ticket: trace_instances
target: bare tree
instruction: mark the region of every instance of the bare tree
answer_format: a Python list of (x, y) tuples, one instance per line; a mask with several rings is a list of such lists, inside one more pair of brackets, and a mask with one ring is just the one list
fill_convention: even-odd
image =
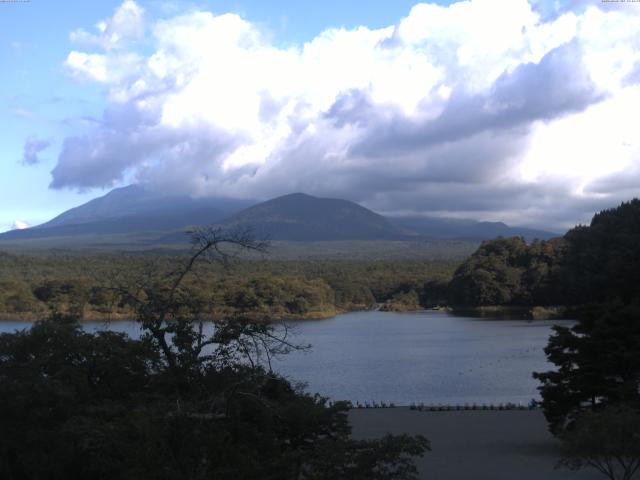
[(202, 227), (190, 232), (192, 249), (190, 254), (180, 266), (167, 272), (159, 271), (157, 264), (151, 264), (149, 269), (144, 269), (136, 280), (114, 286), (124, 300), (132, 304), (136, 313), (136, 318), (148, 339), (158, 347), (168, 367), (173, 370), (184, 370), (214, 362), (232, 364), (239, 360), (245, 361), (254, 367), (262, 363), (271, 371), (271, 359), (275, 355), (287, 353), (293, 349), (307, 348), (290, 341), (288, 327), (284, 323), (277, 325), (272, 322), (255, 322), (239, 314), (222, 319), (214, 319), (211, 315), (213, 304), (197, 295), (187, 282), (192, 277), (197, 281), (199, 267), (202, 263), (219, 262), (228, 267), (231, 260), (244, 252), (266, 253), (269, 244), (264, 240), (256, 240), (249, 229), (230, 231), (212, 227)]

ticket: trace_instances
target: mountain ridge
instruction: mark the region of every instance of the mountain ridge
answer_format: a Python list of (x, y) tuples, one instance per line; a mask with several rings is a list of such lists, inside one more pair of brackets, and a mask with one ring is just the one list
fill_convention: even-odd
[(271, 199), (243, 210), (226, 219), (221, 224), (228, 228), (252, 228), (258, 235), (262, 234), (274, 240), (306, 241), (329, 240), (387, 240), (406, 238), (407, 233), (393, 223), (387, 218), (351, 201), (340, 199), (316, 197), (302, 193), (293, 193)]
[[(415, 216), (411, 217), (395, 217), (383, 216), (349, 200), (317, 197), (300, 192), (284, 195), (262, 202), (219, 197), (193, 198), (182, 195), (164, 195), (136, 185), (113, 190), (102, 196), (67, 211), (40, 225), (25, 230), (13, 230), (0, 234), (0, 247), (6, 242), (55, 238), (62, 242), (67, 237), (80, 244), (83, 237), (116, 235), (126, 242), (128, 238), (150, 245), (184, 242), (184, 231), (193, 226), (213, 224), (225, 229), (250, 228), (258, 236), (276, 240), (300, 242), (321, 241), (379, 240), (414, 240), (443, 239), (480, 241), (498, 236), (524, 236), (527, 240), (552, 238), (556, 233), (508, 226), (501, 222), (481, 222), (470, 220)], [(113, 240), (105, 239), (106, 244)]]

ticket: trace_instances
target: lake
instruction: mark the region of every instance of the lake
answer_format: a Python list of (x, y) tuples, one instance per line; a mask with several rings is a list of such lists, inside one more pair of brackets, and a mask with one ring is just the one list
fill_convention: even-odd
[[(307, 381), (309, 391), (319, 393), (332, 399), (365, 402), (393, 402), (399, 405), (423, 402), (456, 404), (520, 402), (526, 404), (533, 398), (540, 399), (536, 388), (539, 384), (531, 376), (532, 371), (547, 371), (553, 366), (546, 362), (544, 351), (553, 324), (572, 325), (570, 320), (539, 321), (513, 320), (496, 320), (456, 316), (445, 312), (429, 311), (406, 313), (368, 311), (350, 313), (323, 320), (288, 322), (293, 328), (294, 340), (300, 344), (311, 343), (312, 349), (306, 352), (293, 352), (274, 361), (273, 368), (294, 381)], [(110, 329), (126, 332), (135, 337), (140, 331), (134, 322), (119, 321), (110, 323)], [(0, 333), (29, 327), (23, 322), (0, 322)], [(86, 329), (90, 331), (105, 327), (101, 322), (84, 323)]]

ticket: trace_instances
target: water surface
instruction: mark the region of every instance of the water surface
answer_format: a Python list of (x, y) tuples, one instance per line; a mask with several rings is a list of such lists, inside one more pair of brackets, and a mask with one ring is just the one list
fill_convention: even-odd
[[(292, 380), (307, 382), (309, 390), (331, 398), (364, 402), (381, 401), (407, 405), (413, 402), (458, 404), (514, 402), (526, 403), (533, 398), (540, 399), (537, 389), (538, 383), (531, 376), (532, 371), (545, 371), (551, 369), (543, 353), (553, 324), (571, 325), (572, 321), (495, 320), (456, 316), (443, 312), (429, 311), (410, 313), (369, 311), (350, 313), (323, 320), (288, 322), (293, 328), (295, 341), (301, 344), (311, 343), (312, 349), (306, 352), (293, 352), (276, 360), (273, 368)], [(139, 336), (139, 328), (134, 322), (118, 321), (107, 325), (111, 329), (125, 332), (134, 337)], [(28, 328), (29, 324), (22, 322), (0, 322), (0, 332)], [(104, 322), (88, 322), (83, 325), (89, 331), (105, 328)]]

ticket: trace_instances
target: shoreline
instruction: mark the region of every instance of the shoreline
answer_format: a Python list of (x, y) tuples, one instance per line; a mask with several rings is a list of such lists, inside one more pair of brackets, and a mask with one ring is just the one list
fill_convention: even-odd
[[(312, 311), (302, 314), (282, 313), (272, 314), (265, 312), (249, 312), (244, 315), (255, 321), (267, 320), (274, 321), (315, 320), (327, 319), (346, 313), (372, 311), (376, 310), (400, 313), (407, 313), (425, 311), (437, 311), (449, 313), (460, 316), (469, 316), (481, 318), (503, 319), (551, 320), (564, 319), (569, 309), (563, 306), (452, 306), (445, 305), (441, 306), (396, 309), (392, 308), (384, 308), (386, 304), (377, 303), (372, 306), (357, 306), (360, 308), (336, 308)], [(135, 312), (111, 312), (107, 314), (90, 310), (84, 313), (80, 322), (104, 322), (124, 320), (131, 320), (135, 316)], [(46, 319), (49, 312), (43, 311), (41, 312), (0, 312), (0, 322), (21, 322), (28, 323)], [(209, 321), (224, 317), (226, 313), (220, 312), (205, 318)]]
[[(267, 318), (271, 321), (315, 320), (331, 318), (344, 313), (359, 311), (368, 311), (373, 309), (350, 310), (340, 309), (331, 310), (314, 311), (304, 314), (271, 314), (259, 312), (251, 312), (244, 314), (253, 321), (261, 321)], [(79, 323), (90, 322), (98, 322), (123, 321), (135, 320), (135, 312), (124, 312), (104, 314), (97, 312), (90, 311), (84, 313)], [(34, 312), (26, 312), (14, 313), (0, 312), (0, 322), (13, 322), (32, 323), (41, 320), (46, 320), (49, 312), (36, 313)], [(215, 321), (225, 317), (225, 314), (219, 314), (202, 317), (208, 321)]]
[(557, 305), (553, 306), (528, 305), (520, 306), (498, 305), (483, 305), (481, 306), (460, 306), (446, 307), (449, 312), (460, 315), (465, 315), (476, 316), (482, 318), (489, 317), (520, 318), (524, 318), (532, 320), (541, 320), (564, 319), (566, 314), (570, 309), (565, 306), (561, 306)]

